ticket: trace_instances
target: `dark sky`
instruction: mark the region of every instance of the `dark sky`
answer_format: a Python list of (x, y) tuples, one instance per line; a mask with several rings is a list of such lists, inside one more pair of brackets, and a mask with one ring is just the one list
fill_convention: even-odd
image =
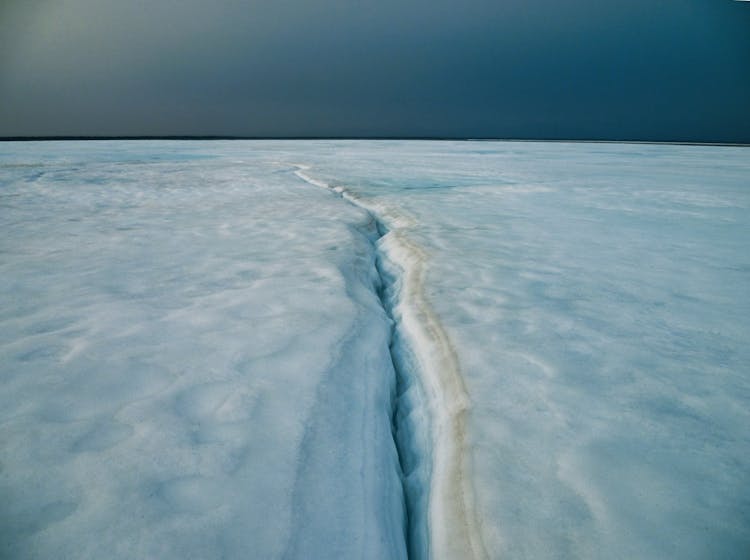
[(355, 0), (0, 0), (0, 136), (42, 135), (412, 136), (720, 141), (750, 142), (750, 2), (727, 0), (384, 0), (363, 2)]

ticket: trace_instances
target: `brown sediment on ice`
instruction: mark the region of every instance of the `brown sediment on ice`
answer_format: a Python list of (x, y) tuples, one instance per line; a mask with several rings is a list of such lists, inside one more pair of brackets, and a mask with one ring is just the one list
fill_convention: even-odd
[(423, 288), (427, 260), (425, 252), (405, 235), (393, 230), (384, 241), (385, 249), (403, 271), (403, 283), (400, 307), (404, 328), (412, 339), (412, 346), (420, 363), (420, 375), (429, 397), (430, 416), (432, 421), (433, 457), (430, 500), (428, 515), (431, 557), (437, 559), (463, 558), (482, 559), (487, 557), (481, 535), (475, 507), (470, 465), (470, 451), (468, 447), (467, 425), (470, 403), (455, 350), (446, 332), (428, 301)]

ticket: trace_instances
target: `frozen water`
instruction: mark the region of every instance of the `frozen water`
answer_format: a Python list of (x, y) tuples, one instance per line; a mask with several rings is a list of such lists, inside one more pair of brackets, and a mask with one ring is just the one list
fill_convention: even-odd
[(350, 196), (375, 209), (426, 252), (429, 268), (424, 288), (456, 350), (471, 405), (469, 432), (477, 514), (488, 555), (506, 558), (744, 558), (750, 553), (750, 256), (750, 149), (717, 147), (519, 143), (384, 143), (341, 145), (309, 171), (312, 175), (345, 187)]
[[(0, 145), (0, 445), (0, 555), (16, 558), (184, 557), (397, 558), (406, 555), (401, 469), (412, 460), (423, 461), (406, 482), (410, 530), (412, 555), (508, 558), (746, 558), (750, 550), (750, 197), (750, 149), (722, 147), (466, 142), (237, 142), (8, 143)], [(414, 456), (397, 455), (391, 432), (393, 394), (404, 391)], [(392, 360), (418, 370), (420, 382), (399, 390)], [(396, 336), (381, 304), (383, 278), (393, 283)]]
[(245, 145), (108, 143), (3, 144), (0, 283), (1, 443), (0, 496), (0, 556), (7, 558), (196, 558), (350, 557), (397, 558), (404, 552), (402, 500), (397, 459), (391, 434), (390, 402), (393, 376), (388, 346), (390, 327), (372, 287), (374, 268), (369, 215), (295, 178), (292, 166), (273, 163), (266, 152)]

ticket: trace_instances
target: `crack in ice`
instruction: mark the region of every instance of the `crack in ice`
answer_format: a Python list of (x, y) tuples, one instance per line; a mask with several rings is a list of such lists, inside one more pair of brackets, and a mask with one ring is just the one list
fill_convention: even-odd
[[(307, 175), (307, 166), (296, 164), (294, 174), (309, 184), (329, 190), (365, 212), (377, 226), (378, 238), (373, 242), (380, 285), (377, 294), (383, 309), (392, 322), (389, 350), (396, 377), (396, 392), (392, 404), (392, 431), (401, 470), (402, 489), (405, 506), (405, 533), (408, 558), (457, 558), (478, 559), (487, 557), (476, 517), (469, 471), (466, 429), (469, 401), (456, 354), (446, 333), (422, 292), (425, 257), (424, 251), (396, 229), (391, 230), (377, 210), (342, 187), (330, 185)], [(388, 216), (393, 223), (399, 224), (399, 216)]]

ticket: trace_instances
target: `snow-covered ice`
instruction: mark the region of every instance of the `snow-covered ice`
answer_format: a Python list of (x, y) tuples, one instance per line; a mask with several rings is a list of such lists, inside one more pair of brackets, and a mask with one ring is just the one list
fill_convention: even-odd
[(455, 347), (471, 403), (470, 438), (474, 488), (484, 544), (491, 558), (745, 558), (750, 551), (750, 349), (750, 149), (718, 147), (518, 143), (385, 143), (342, 145), (309, 173), (345, 187), (351, 196), (391, 218), (400, 232), (426, 251), (430, 269), (424, 287)]
[[(0, 485), (0, 555), (9, 558), (232, 558), (315, 557), (400, 557), (404, 543), (399, 471), (390, 428), (391, 364), (387, 346), (391, 328), (371, 287), (375, 272), (366, 213), (308, 186), (260, 150), (230, 143), (223, 146), (150, 143), (4, 145), (2, 160), (2, 259), (0, 263), (1, 456)], [(205, 149), (221, 151), (221, 157), (203, 157)]]
[(493, 142), (236, 141), (182, 142), (6, 143), (0, 146), (0, 539), (2, 555), (15, 558), (283, 558), (406, 557), (443, 558), (747, 558), (750, 543), (750, 148)]

